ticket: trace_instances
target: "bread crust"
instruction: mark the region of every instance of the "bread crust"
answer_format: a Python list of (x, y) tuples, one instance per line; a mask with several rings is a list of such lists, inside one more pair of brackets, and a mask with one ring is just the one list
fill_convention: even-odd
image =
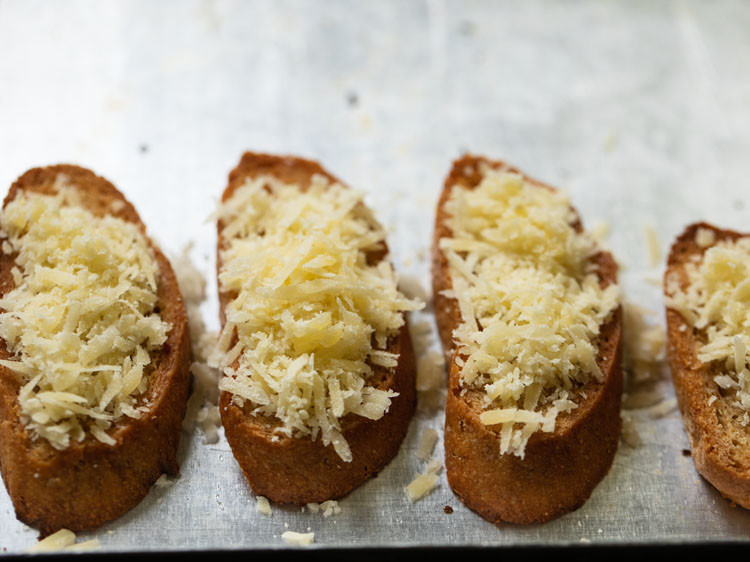
[[(738, 409), (722, 401), (723, 392), (712, 379), (721, 372), (701, 362), (697, 356), (697, 350), (706, 340), (705, 333), (692, 328), (678, 311), (666, 307), (667, 333), (667, 352), (677, 399), (690, 445), (691, 455), (698, 472), (716, 488), (724, 497), (750, 510), (750, 452), (747, 447), (749, 432), (731, 417), (739, 413)], [(688, 226), (672, 245), (665, 270), (665, 294), (667, 294), (667, 279), (675, 275), (683, 288), (689, 283), (685, 266), (693, 256), (702, 256), (707, 249), (699, 246), (695, 241), (697, 229), (706, 229), (714, 232), (716, 242), (726, 240), (733, 241), (750, 235), (721, 229), (707, 223), (697, 223)], [(708, 400), (712, 396), (718, 398), (712, 407), (708, 405)]]
[[(90, 530), (123, 514), (140, 502), (161, 473), (177, 474), (179, 470), (176, 456), (189, 387), (190, 344), (185, 309), (176, 278), (166, 258), (147, 237), (159, 266), (158, 304), (162, 318), (173, 326), (161, 351), (151, 355), (156, 367), (150, 377), (148, 389), (138, 397), (138, 404), (151, 401), (153, 406), (138, 419), (121, 417), (107, 433), (117, 442), (112, 446), (102, 443), (89, 434), (80, 442), (58, 452), (43, 438), (34, 439), (22, 422), (17, 398), (22, 382), (21, 377), (10, 369), (0, 366), (0, 471), (19, 520), (39, 530), (42, 537), (62, 528), (78, 531)], [(145, 228), (133, 207), (112, 184), (88, 170), (70, 164), (31, 169), (13, 184), (5, 200), (5, 206), (24, 190), (50, 194), (58, 173), (65, 173), (83, 194), (86, 207), (97, 216), (112, 215), (136, 224), (145, 235)], [(16, 255), (0, 255), (0, 295), (5, 295), (15, 287), (10, 271)], [(0, 359), (11, 359), (4, 342), (0, 339)]]
[[(279, 436), (273, 441), (272, 430), (281, 424), (276, 418), (253, 415), (249, 404), (242, 408), (232, 403), (232, 393), (221, 392), (220, 409), (226, 436), (235, 457), (254, 492), (275, 502), (301, 505), (342, 497), (378, 473), (396, 455), (405, 436), (416, 405), (415, 366), (411, 340), (406, 322), (398, 335), (389, 341), (387, 351), (400, 354), (398, 366), (391, 371), (374, 365), (372, 383), (378, 389), (391, 389), (400, 395), (391, 400), (389, 411), (379, 420), (370, 420), (354, 414), (346, 415), (341, 421), (343, 435), (350, 447), (354, 460), (345, 463), (331, 446), (324, 446), (319, 435), (314, 441), (308, 437), (294, 438)], [(278, 156), (246, 152), (229, 177), (229, 183), (222, 197), (225, 202), (247, 178), (270, 175), (290, 183), (295, 183), (306, 189), (314, 175), (321, 174), (333, 182), (342, 183), (315, 162), (291, 156)], [(219, 292), (221, 324), (225, 323), (224, 309), (234, 295)], [(226, 245), (220, 222), (218, 228), (218, 256)], [(368, 261), (379, 261), (388, 253), (385, 248), (368, 256)], [(217, 271), (221, 268), (220, 256), (217, 260)]]
[[(454, 186), (474, 189), (482, 179), (481, 167), (486, 166), (521, 173), (500, 161), (467, 155), (455, 161), (447, 178), (438, 203), (432, 253), (433, 295), (439, 334), (450, 365), (449, 389), (447, 397), (445, 431), (446, 471), (450, 486), (467, 506), (492, 523), (508, 522), (522, 524), (548, 521), (580, 507), (607, 473), (615, 456), (621, 427), (620, 408), (623, 382), (621, 363), (621, 307), (617, 308), (608, 322), (601, 329), (597, 362), (604, 376), (603, 382), (592, 380), (582, 387), (587, 397), (580, 398), (576, 410), (558, 416), (554, 433), (535, 432), (528, 440), (524, 460), (511, 454), (499, 455), (499, 428), (480, 423), (481, 391), (469, 388), (461, 395), (460, 376), (452, 335), (461, 320), (457, 300), (444, 296), (442, 292), (452, 288), (448, 263), (439, 246), (439, 239), (452, 236), (445, 207)], [(593, 257), (602, 287), (616, 282), (617, 266), (610, 254), (602, 251)], [(526, 181), (547, 188), (551, 187), (525, 176)], [(581, 230), (579, 222), (574, 227)]]

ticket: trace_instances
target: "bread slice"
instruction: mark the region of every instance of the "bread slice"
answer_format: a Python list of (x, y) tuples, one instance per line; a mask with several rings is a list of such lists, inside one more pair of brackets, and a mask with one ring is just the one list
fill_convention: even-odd
[[(675, 389), (696, 469), (705, 478), (726, 498), (750, 510), (750, 429), (742, 426), (739, 420), (744, 412), (728, 400), (730, 392), (722, 389), (714, 382), (714, 377), (722, 373), (720, 368), (714, 364), (704, 364), (697, 357), (699, 348), (707, 342), (705, 331), (694, 329), (684, 318), (681, 313), (671, 308), (666, 308), (668, 357)], [(665, 274), (665, 293), (667, 280), (675, 276), (684, 290), (689, 281), (685, 267), (693, 259), (700, 258), (710, 246), (701, 246), (696, 241), (697, 232), (702, 229), (714, 233), (715, 242), (737, 240), (750, 235), (721, 229), (706, 223), (689, 225), (673, 244), (668, 259)], [(708, 401), (711, 397), (716, 399), (711, 406)]]
[[(189, 373), (190, 349), (185, 309), (175, 276), (166, 258), (153, 243), (149, 242), (154, 251), (161, 275), (158, 281), (158, 305), (162, 318), (173, 326), (162, 349), (150, 357), (155, 368), (150, 376), (147, 389), (138, 398), (138, 404), (149, 401), (153, 405), (138, 420), (122, 416), (107, 433), (116, 441), (115, 445), (104, 444), (89, 434), (80, 442), (73, 442), (64, 450), (56, 450), (43, 438), (34, 439), (21, 420), (18, 392), (24, 381), (18, 373), (0, 365), (0, 470), (19, 520), (40, 530), (42, 537), (63, 527), (75, 531), (90, 530), (121, 515), (136, 505), (162, 473), (176, 474), (179, 468), (176, 457), (182, 419), (184, 415), (190, 382)], [(29, 170), (13, 184), (5, 200), (5, 206), (22, 192), (52, 193), (57, 174), (65, 174), (82, 194), (87, 208), (97, 216), (112, 215), (137, 224), (145, 236), (145, 228), (133, 207), (112, 184), (88, 170), (69, 164)], [(15, 256), (2, 253), (0, 257), (0, 294), (5, 295), (16, 287), (11, 272)], [(4, 342), (0, 340), (0, 359), (11, 359)]]
[[(449, 390), (447, 397), (445, 431), (446, 470), (450, 486), (466, 505), (489, 521), (498, 524), (503, 521), (522, 524), (547, 521), (580, 507), (607, 473), (615, 456), (621, 426), (620, 407), (622, 390), (621, 347), (621, 308), (617, 308), (608, 323), (601, 327), (597, 363), (605, 377), (601, 383), (593, 379), (580, 389), (575, 410), (558, 416), (554, 433), (535, 432), (529, 439), (523, 459), (510, 454), (499, 455), (500, 426), (488, 426), (480, 422), (482, 391), (462, 388), (452, 336), (461, 319), (457, 301), (444, 295), (452, 286), (448, 262), (439, 247), (439, 239), (452, 236), (445, 207), (454, 185), (473, 190), (482, 180), (481, 167), (503, 168), (515, 173), (521, 173), (499, 161), (468, 155), (455, 161), (438, 202), (433, 247), (433, 291), (437, 324), (444, 350), (450, 362)], [(601, 286), (616, 282), (617, 266), (610, 253), (600, 252), (591, 259), (597, 268)], [(538, 181), (525, 177), (526, 181), (551, 189)]]
[[(240, 466), (254, 492), (279, 503), (303, 504), (339, 498), (377, 474), (397, 453), (406, 434), (416, 404), (414, 356), (408, 328), (405, 322), (398, 335), (388, 342), (387, 352), (399, 354), (398, 366), (391, 370), (373, 366), (373, 375), (368, 384), (382, 390), (390, 389), (400, 395), (391, 400), (390, 410), (381, 418), (374, 421), (351, 413), (341, 419), (342, 433), (352, 452), (353, 461), (344, 463), (332, 446), (324, 446), (320, 438), (313, 440), (308, 437), (293, 438), (273, 435), (273, 429), (282, 424), (273, 417), (252, 415), (253, 405), (248, 401), (243, 408), (233, 404), (231, 393), (221, 392), (220, 410), (227, 439)], [(290, 156), (283, 157), (248, 152), (244, 154), (238, 166), (230, 173), (228, 186), (221, 197), (223, 201), (228, 200), (247, 178), (269, 175), (306, 189), (314, 175), (320, 174), (332, 182), (340, 182), (315, 162)], [(220, 292), (221, 323), (225, 323), (224, 308), (234, 296)], [(368, 261), (373, 264), (383, 259), (388, 252), (386, 247), (382, 251), (368, 255)], [(218, 227), (218, 243), (219, 257), (226, 244), (220, 220)]]

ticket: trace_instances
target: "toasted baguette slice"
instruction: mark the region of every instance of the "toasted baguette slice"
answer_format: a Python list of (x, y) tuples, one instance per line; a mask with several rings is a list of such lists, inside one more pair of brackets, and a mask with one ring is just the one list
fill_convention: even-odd
[[(450, 361), (449, 391), (447, 397), (445, 431), (446, 472), (450, 486), (466, 505), (489, 521), (498, 524), (502, 521), (523, 524), (547, 521), (580, 507), (607, 473), (615, 455), (621, 426), (620, 407), (622, 390), (621, 347), (621, 308), (617, 308), (608, 323), (601, 328), (597, 362), (605, 377), (602, 383), (593, 380), (582, 387), (577, 400), (578, 407), (569, 413), (558, 415), (554, 433), (533, 433), (527, 444), (524, 459), (510, 454), (499, 455), (499, 426), (488, 426), (480, 422), (482, 391), (461, 388), (460, 372), (452, 336), (461, 319), (457, 301), (442, 294), (452, 288), (449, 264), (439, 246), (439, 239), (452, 236), (445, 207), (454, 185), (473, 190), (481, 181), (480, 165), (521, 173), (501, 162), (468, 155), (454, 162), (438, 203), (433, 244), (433, 291), (437, 324), (444, 350)], [(616, 282), (617, 266), (609, 253), (601, 252), (593, 257), (602, 286)], [(547, 188), (552, 188), (525, 176), (526, 181)]]
[[(150, 355), (155, 368), (150, 376), (147, 389), (138, 396), (138, 404), (150, 402), (149, 410), (138, 419), (121, 416), (106, 433), (116, 441), (116, 445), (106, 445), (89, 434), (80, 442), (72, 442), (66, 449), (56, 450), (43, 438), (34, 439), (22, 422), (18, 397), (22, 376), (0, 365), (0, 470), (19, 520), (40, 530), (42, 537), (63, 527), (75, 531), (90, 530), (121, 515), (136, 505), (162, 473), (175, 474), (179, 471), (176, 455), (189, 387), (190, 346), (185, 309), (175, 276), (167, 260), (155, 245), (149, 241), (157, 260), (160, 273), (158, 281), (158, 305), (162, 318), (173, 326), (161, 351)], [(145, 236), (145, 228), (133, 207), (112, 184), (88, 170), (69, 164), (29, 170), (13, 184), (5, 200), (5, 206), (22, 192), (54, 193), (53, 186), (59, 173), (67, 175), (73, 185), (82, 192), (86, 207), (97, 216), (112, 215), (137, 224)], [(2, 253), (0, 257), (0, 294), (5, 295), (16, 287), (11, 272), (15, 256)], [(11, 359), (4, 341), (0, 341), (0, 359)]]
[[(726, 498), (750, 510), (750, 430), (739, 423), (744, 411), (733, 405), (725, 398), (727, 393), (714, 382), (714, 377), (722, 373), (719, 367), (701, 362), (698, 358), (698, 350), (706, 341), (706, 334), (701, 330), (694, 329), (677, 310), (666, 308), (668, 357), (675, 389), (696, 469), (705, 478)], [(733, 241), (750, 235), (721, 229), (706, 223), (691, 224), (676, 240), (669, 253), (665, 275), (665, 294), (667, 279), (676, 276), (682, 288), (686, 287), (689, 281), (685, 267), (693, 258), (700, 258), (709, 247), (720, 241)], [(699, 229), (713, 232), (715, 240), (710, 246), (701, 247), (695, 240)], [(711, 406), (708, 401), (712, 396), (715, 400)]]
[[(324, 446), (320, 437), (313, 441), (308, 437), (290, 438), (273, 434), (273, 429), (282, 424), (276, 418), (251, 414), (253, 406), (248, 400), (243, 408), (234, 404), (230, 393), (221, 391), (220, 410), (225, 433), (234, 455), (254, 492), (279, 503), (303, 504), (339, 498), (377, 474), (396, 455), (405, 436), (416, 405), (415, 366), (411, 340), (406, 322), (397, 336), (389, 340), (387, 351), (399, 355), (398, 366), (391, 370), (373, 366), (373, 376), (368, 383), (378, 389), (394, 391), (400, 395), (392, 399), (389, 411), (379, 420), (371, 420), (351, 413), (341, 419), (342, 433), (349, 445), (353, 458), (352, 462), (344, 462), (331, 446)], [(247, 178), (269, 175), (306, 189), (314, 175), (322, 175), (332, 182), (342, 183), (315, 162), (290, 156), (282, 157), (248, 152), (244, 154), (238, 166), (230, 173), (228, 186), (221, 197), (226, 202)], [(224, 309), (234, 295), (219, 292), (221, 323), (225, 324)], [(226, 244), (220, 220), (218, 227), (218, 243), (219, 257)], [(382, 260), (388, 251), (385, 247), (382, 252), (367, 257), (371, 263)], [(218, 258), (218, 270), (222, 266)]]

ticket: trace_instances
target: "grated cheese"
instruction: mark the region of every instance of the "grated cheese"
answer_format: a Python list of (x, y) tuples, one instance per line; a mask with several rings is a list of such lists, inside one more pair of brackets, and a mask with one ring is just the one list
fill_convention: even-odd
[(426, 391), (433, 390), (442, 386), (445, 376), (445, 361), (442, 353), (435, 351), (429, 351), (419, 358), (417, 365), (416, 387), (418, 391)]
[(337, 515), (341, 512), (341, 508), (338, 506), (338, 502), (334, 500), (328, 500), (321, 503), (319, 507), (322, 512), (324, 519), (332, 515)]
[(442, 468), (442, 464), (436, 460), (431, 460), (425, 469), (425, 472), (416, 477), (410, 484), (406, 486), (405, 491), (408, 498), (413, 503), (423, 498), (433, 491), (438, 486), (438, 475)]
[[(697, 357), (702, 363), (715, 366), (720, 372), (714, 379), (717, 385), (732, 392), (731, 402), (746, 413), (750, 411), (750, 372), (748, 368), (750, 343), (750, 238), (740, 238), (734, 241), (724, 240), (707, 249), (700, 260), (686, 263), (687, 286), (683, 288), (675, 274), (666, 279), (667, 306), (679, 312), (687, 323), (704, 334), (705, 342), (698, 349)], [(741, 423), (745, 426), (749, 417), (743, 416)]]
[(0, 334), (13, 358), (0, 364), (21, 374), (25, 380), (18, 398), (24, 422), (35, 437), (42, 437), (58, 450), (68, 447), (71, 440), (81, 442), (88, 431), (101, 442), (111, 445), (117, 443), (106, 431), (122, 416), (137, 418), (148, 409), (148, 403), (139, 405), (137, 397), (147, 389), (151, 351), (161, 348), (171, 327), (156, 314), (158, 267), (153, 252), (138, 226), (111, 216), (97, 217), (82, 206), (80, 192), (61, 174), (56, 180), (57, 195), (22, 192), (4, 208), (0, 216), (0, 228), (17, 255), (13, 272), (15, 288), (0, 299)]
[(659, 378), (665, 362), (665, 349), (666, 339), (664, 327), (660, 324), (655, 324), (647, 320), (649, 316), (653, 317), (657, 313), (631, 302), (626, 302), (623, 307), (623, 327), (624, 339), (623, 354), (624, 358), (623, 365), (632, 382), (636, 384), (651, 382)]
[(418, 459), (425, 461), (431, 456), (438, 439), (438, 435), (436, 429), (429, 428), (423, 431), (416, 453)]
[(282, 534), (282, 539), (288, 544), (299, 546), (308, 546), (314, 542), (314, 532), (304, 533), (300, 533), (291, 531), (287, 531)]
[(638, 431), (634, 420), (632, 416), (625, 412), (622, 412), (621, 416), (622, 420), (621, 439), (632, 448), (637, 448), (641, 443), (640, 435)]
[(61, 529), (39, 541), (34, 545), (26, 550), (26, 553), (44, 553), (64, 550), (62, 551), (80, 552), (96, 550), (100, 548), (100, 544), (97, 538), (92, 539), (80, 543), (76, 543), (76, 534), (68, 529)]
[(191, 259), (190, 254), (193, 245), (192, 241), (185, 246), (180, 254), (170, 259), (181, 290), (186, 308), (194, 361), (191, 363), (190, 370), (193, 376), (193, 390), (188, 402), (182, 426), (185, 431), (192, 432), (196, 426), (202, 431), (204, 444), (212, 444), (218, 442), (221, 423), (217, 405), (219, 396), (218, 385), (221, 375), (220, 371), (209, 366), (208, 359), (216, 344), (218, 334), (206, 330), (200, 308), (206, 297), (206, 280)]
[(672, 398), (670, 399), (666, 399), (658, 404), (647, 409), (646, 411), (652, 419), (657, 419), (665, 416), (675, 410), (678, 406), (676, 398)]
[(603, 376), (597, 364), (597, 339), (600, 327), (618, 305), (619, 289), (612, 283), (603, 290), (589, 260), (598, 250), (595, 242), (587, 235), (575, 231), (577, 218), (564, 194), (527, 183), (520, 175), (500, 170), (486, 169), (480, 185), (470, 190), (454, 187), (446, 205), (452, 237), (440, 239), (439, 245), (449, 263), (452, 287), (445, 295), (458, 300), (462, 321), (453, 334), (460, 361), (462, 387), (484, 390), (482, 423), (501, 426), (500, 452), (523, 457), (527, 440), (536, 431), (553, 432), (557, 415), (575, 408), (576, 388), (592, 379), (600, 380)]
[(368, 265), (368, 253), (383, 250), (384, 232), (363, 203), (361, 194), (316, 175), (306, 191), (269, 176), (247, 180), (217, 212), (227, 244), (220, 252), (221, 265), (219, 279), (221, 292), (235, 296), (226, 306), (226, 323), (216, 346), (220, 353), (211, 362), (224, 370), (219, 389), (232, 393), (236, 404), (252, 403), (254, 413), (275, 417), (283, 423), (274, 431), (287, 437), (318, 436), (348, 463), (353, 457), (342, 434), (340, 420), (349, 413), (377, 420), (387, 412), (395, 392), (377, 389), (369, 383), (374, 367), (392, 368), (397, 366), (399, 357), (384, 350), (404, 323), (403, 312), (421, 308), (421, 304), (398, 293), (396, 275), (387, 260)]
[(661, 264), (661, 250), (658, 238), (654, 229), (651, 225), (647, 225), (644, 229), (647, 243), (650, 262), (650, 264), (653, 268)]
[(697, 245), (702, 248), (706, 248), (714, 244), (715, 240), (715, 231), (701, 227), (697, 229), (695, 239)]
[(257, 500), (256, 508), (258, 512), (265, 516), (272, 516), (272, 511), (269, 500), (263, 496), (257, 496), (256, 500)]

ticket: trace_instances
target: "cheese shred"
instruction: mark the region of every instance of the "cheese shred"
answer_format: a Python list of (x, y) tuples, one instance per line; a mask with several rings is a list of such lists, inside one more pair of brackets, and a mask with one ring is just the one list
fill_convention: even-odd
[(331, 445), (346, 463), (353, 458), (342, 432), (341, 419), (349, 413), (376, 420), (387, 412), (396, 393), (376, 388), (372, 378), (376, 367), (389, 370), (398, 366), (398, 355), (386, 351), (389, 341), (396, 336), (404, 323), (403, 311), (420, 309), (423, 304), (406, 298), (398, 291), (396, 275), (387, 260), (367, 260), (382, 253), (385, 233), (362, 202), (362, 194), (316, 175), (307, 189), (266, 176), (247, 180), (217, 211), (226, 245), (220, 250), (219, 290), (233, 298), (226, 306), (226, 321), (211, 364), (224, 369), (219, 389), (232, 393), (237, 405), (252, 404), (253, 414), (275, 417), (281, 422), (274, 432), (289, 437), (320, 436), (325, 446)]
[[(719, 387), (731, 393), (733, 404), (746, 413), (740, 420), (741, 425), (748, 425), (750, 408), (750, 238), (740, 238), (734, 241), (726, 240), (718, 242), (704, 252), (701, 261), (686, 263), (687, 285), (682, 287), (676, 275), (671, 275), (666, 279), (667, 306), (679, 312), (687, 323), (700, 332), (705, 339), (698, 349), (697, 357), (704, 364), (715, 366), (720, 372), (713, 379)], [(698, 231), (698, 238), (708, 236)]]
[(158, 267), (153, 252), (137, 225), (112, 216), (98, 217), (83, 207), (78, 190), (69, 184), (64, 175), (58, 175), (55, 196), (21, 191), (0, 213), (0, 230), (16, 254), (15, 288), (0, 298), (0, 335), (13, 359), (0, 362), (23, 376), (23, 383), (18, 399), (23, 420), (34, 436), (45, 438), (55, 449), (64, 449), (73, 441), (81, 442), (88, 431), (101, 442), (112, 445), (117, 442), (106, 432), (122, 415), (137, 419), (148, 408), (148, 404), (138, 404), (138, 397), (147, 387), (152, 350), (161, 348), (171, 327), (156, 314)]
[(462, 320), (453, 335), (459, 353), (462, 389), (483, 389), (481, 422), (487, 425), (499, 425), (500, 454), (509, 453), (523, 458), (527, 441), (535, 431), (553, 432), (558, 414), (576, 409), (576, 389), (590, 380), (602, 380), (603, 376), (597, 363), (599, 330), (619, 304), (619, 289), (614, 283), (602, 288), (590, 259), (598, 250), (593, 238), (576, 230), (577, 217), (562, 193), (531, 184), (519, 174), (487, 168), (477, 188), (467, 190), (455, 185), (445, 207), (452, 236), (442, 238), (438, 244), (449, 264), (452, 288), (444, 293), (458, 302)]

